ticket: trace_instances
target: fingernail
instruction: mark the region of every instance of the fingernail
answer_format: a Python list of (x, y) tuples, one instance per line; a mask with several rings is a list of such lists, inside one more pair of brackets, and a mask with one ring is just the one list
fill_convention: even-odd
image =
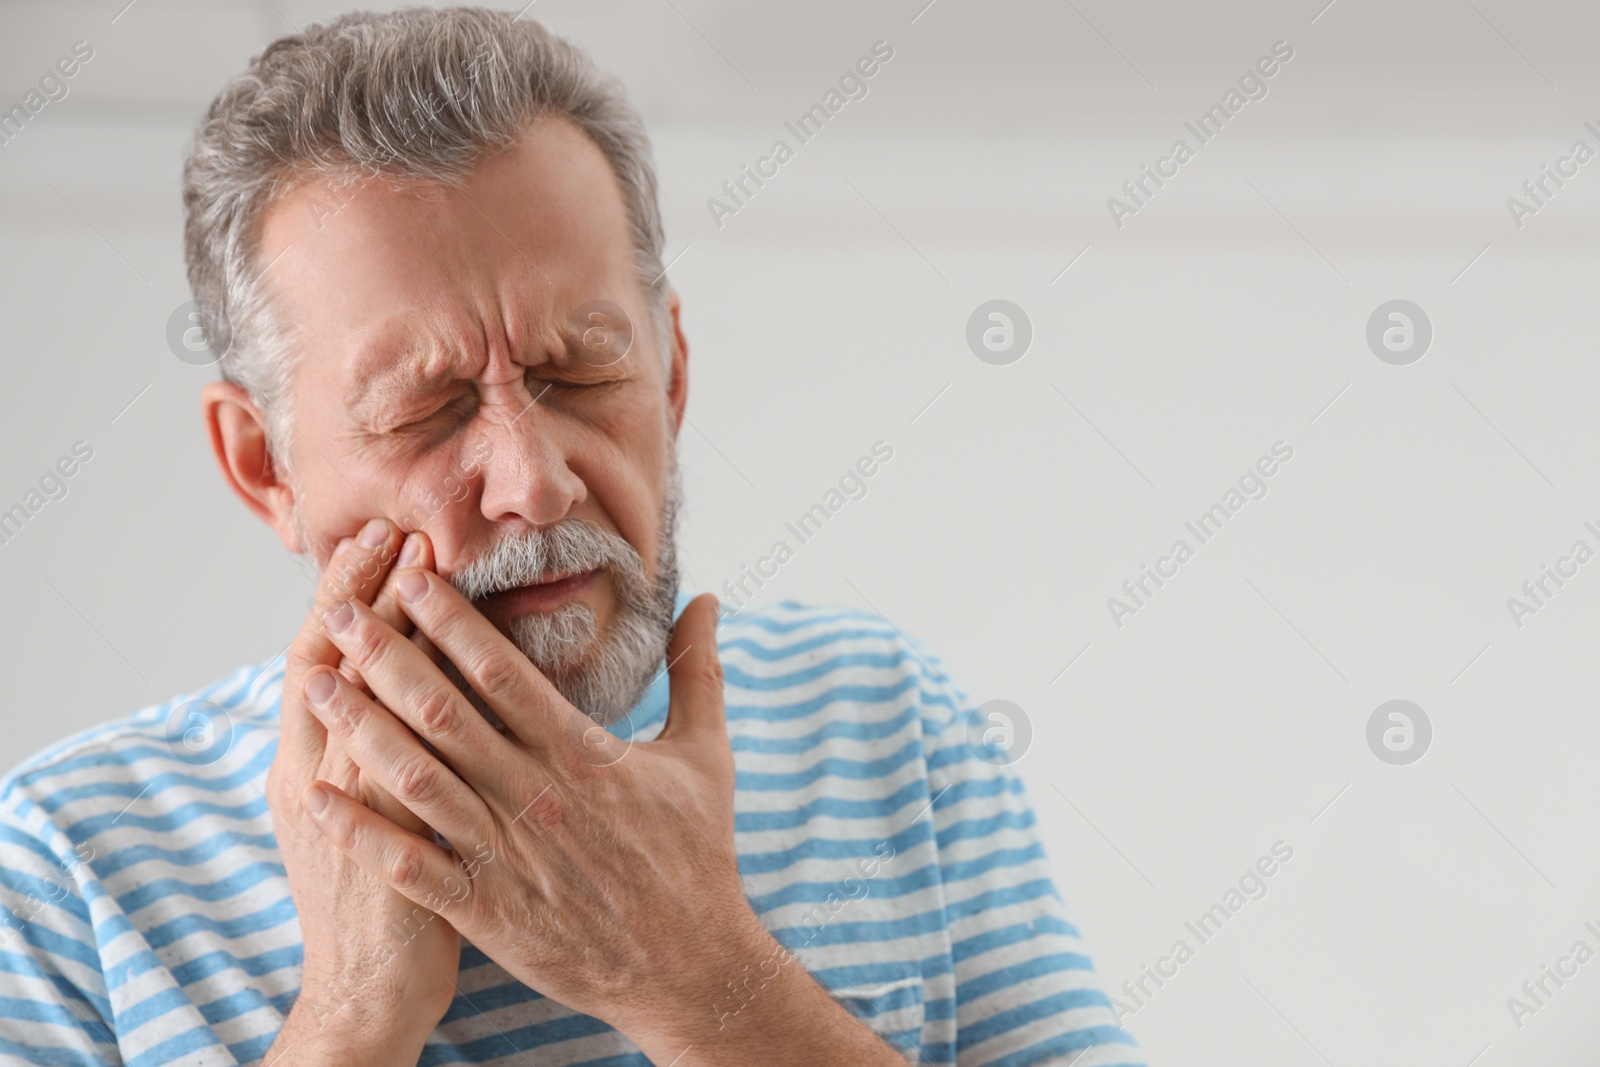
[(387, 541), (389, 533), (387, 523), (380, 519), (372, 519), (364, 526), (359, 535), (358, 542), (362, 547), (373, 549), (379, 548)]
[(328, 791), (318, 784), (313, 784), (305, 791), (304, 802), (307, 809), (314, 815), (321, 815), (327, 807), (330, 797)]
[(323, 615), (324, 624), (330, 632), (337, 633), (346, 629), (352, 620), (354, 612), (349, 602), (343, 602)]
[(396, 590), (401, 600), (409, 603), (421, 599), (428, 591), (428, 582), (424, 575), (417, 571), (412, 571), (400, 576), (396, 582)]
[(398, 566), (405, 567), (412, 565), (419, 557), (421, 551), (420, 538), (417, 534), (413, 533), (406, 536), (398, 560)]
[(305, 694), (312, 703), (319, 705), (325, 704), (332, 696), (336, 689), (337, 685), (334, 673), (325, 671), (313, 675), (306, 683), (304, 689)]

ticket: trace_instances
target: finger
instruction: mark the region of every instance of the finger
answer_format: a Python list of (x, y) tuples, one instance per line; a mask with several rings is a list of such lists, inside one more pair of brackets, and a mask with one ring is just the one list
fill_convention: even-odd
[[(372, 603), (374, 613), (403, 634), (412, 632), (412, 624), (397, 605), (392, 580), (399, 568), (415, 565), (431, 568), (435, 565), (431, 542), (422, 531), (413, 531), (403, 537), (393, 568), (389, 569)], [(426, 827), (418, 817), (385, 792), (375, 789), (366, 799), (372, 810), (408, 830), (421, 833)], [(371, 688), (352, 662), (344, 658), (338, 667), (342, 677), (367, 695), (372, 696)], [(327, 775), (322, 776), (337, 785), (341, 784), (340, 779)]]
[[(409, 635), (412, 631), (412, 623), (399, 606), (394, 591), (393, 580), (399, 568), (417, 566), (433, 569), (434, 559), (429, 538), (419, 530), (404, 536), (393, 569), (389, 570), (371, 603), (375, 614), (402, 635)], [(343, 661), (339, 668), (345, 679), (371, 693), (370, 688), (351, 662)]]
[(529, 659), (445, 579), (431, 572), (413, 568), (396, 575), (395, 585), (402, 607), (418, 627), (458, 669), (463, 677), (524, 745), (549, 750), (563, 744), (572, 745), (593, 722), (567, 701)]
[[(427, 824), (364, 774), (337, 737), (329, 737), (325, 744), (322, 758), (311, 776), (330, 783), (358, 798), (378, 814), (413, 832), (429, 833)], [(314, 712), (306, 716), (321, 725)]]
[(311, 610), (299, 635), (305, 642), (306, 651), (316, 656), (307, 666), (336, 661), (338, 652), (329, 639), (322, 617), (347, 601), (356, 600), (370, 604), (377, 594), (397, 553), (398, 529), (386, 519), (376, 518), (366, 523), (355, 538), (336, 550), (321, 578)]
[[(403, 628), (401, 632), (409, 632), (412, 624), (396, 606), (392, 584), (395, 568), (418, 564), (432, 567), (433, 563), (431, 544), (421, 531), (415, 531), (403, 537), (393, 568), (387, 570), (372, 602), (374, 611), (391, 624)], [(371, 789), (362, 794), (376, 813), (413, 832), (422, 832), (427, 828), (421, 820), (383, 790)], [(335, 742), (327, 747), (321, 776), (351, 793), (359, 780), (359, 771)], [(352, 662), (341, 659), (339, 670), (343, 678), (370, 697), (372, 691)], [(344, 785), (345, 779), (328, 772), (328, 758), (338, 754), (338, 762), (347, 768), (349, 786)]]
[[(509, 745), (424, 652), (377, 617), (373, 608), (353, 602), (328, 618), (331, 636), (371, 689), (378, 702), (430, 744), (457, 770), (475, 785), (487, 786), (512, 750)], [(408, 569), (407, 575), (425, 573)]]
[(437, 666), (443, 668), (446, 658), (441, 650), (422, 631), (414, 629), (409, 638), (414, 645), (426, 655)]
[(712, 594), (703, 594), (689, 603), (679, 617), (667, 648), (670, 693), (668, 719), (657, 740), (691, 740), (704, 737), (727, 743), (727, 733), (723, 685), (723, 672), (717, 647), (718, 599)]
[[(404, 619), (405, 629), (400, 631), (409, 635), (409, 640), (420, 650), (438, 667), (442, 669), (446, 662), (446, 658), (441, 650), (420, 630), (416, 629), (411, 619), (406, 616), (397, 599), (394, 603), (395, 608)], [(414, 565), (430, 571), (437, 571), (436, 559), (432, 552), (431, 541), (427, 541), (425, 554)]]
[(396, 631), (408, 637), (414, 625), (399, 604), (393, 581), (402, 568), (417, 567), (429, 570), (435, 569), (435, 559), (430, 540), (424, 532), (415, 531), (405, 536), (393, 569), (388, 575), (372, 604), (374, 613)]
[[(318, 665), (337, 665), (341, 654), (329, 638), (321, 618), (327, 607), (352, 598), (370, 600), (394, 555), (397, 530), (385, 519), (370, 519), (354, 537), (343, 540), (336, 547), (322, 576), (311, 608), (285, 658), (285, 686), (297, 696), (306, 672)], [(313, 766), (320, 757), (325, 735), (314, 718), (293, 713), (282, 715), (280, 750), (299, 765)]]
[(411, 812), (453, 840), (471, 828), (485, 826), (491, 815), (481, 799), (385, 708), (343, 681), (336, 670), (318, 667), (307, 679), (304, 691), (308, 707), (366, 776)]
[(470, 883), (453, 854), (432, 841), (401, 828), (332, 785), (318, 781), (307, 788), (302, 803), (326, 838), (379, 880), (428, 910), (445, 915), (466, 899)]

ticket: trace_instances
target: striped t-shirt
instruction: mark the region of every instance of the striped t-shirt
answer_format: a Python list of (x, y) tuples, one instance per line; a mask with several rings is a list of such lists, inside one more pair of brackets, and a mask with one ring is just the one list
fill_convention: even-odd
[[(719, 632), (729, 734), (736, 761), (736, 842), (746, 894), (763, 923), (834, 997), (911, 1061), (964, 1067), (1070, 1063), (1090, 1067), (1143, 1063), (1133, 1039), (1119, 1026), (1051, 878), (1022, 782), (987, 748), (974, 709), (937, 663), (877, 615), (784, 603), (725, 617)], [(262, 1060), (297, 996), (302, 958), (301, 935), (262, 789), (277, 745), (282, 656), (199, 691), (82, 734), (23, 763), (0, 787), (0, 1063), (222, 1066)], [(471, 945), (463, 945), (458, 994), (423, 1051), (420, 1064), (486, 1063), (560, 1065), (647, 1067), (649, 1061), (620, 1032), (528, 989)], [(613, 733), (647, 742), (664, 724), (669, 684), (663, 674)], [(759, 978), (744, 976), (738, 996), (759, 995)]]

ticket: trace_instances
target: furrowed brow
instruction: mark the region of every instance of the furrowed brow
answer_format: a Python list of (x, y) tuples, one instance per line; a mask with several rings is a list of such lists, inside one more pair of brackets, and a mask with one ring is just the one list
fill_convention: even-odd
[(450, 359), (435, 338), (411, 335), (394, 345), (381, 340), (364, 347), (355, 360), (356, 370), (353, 381), (343, 400), (346, 411), (354, 411), (396, 395), (440, 387), (452, 377)]

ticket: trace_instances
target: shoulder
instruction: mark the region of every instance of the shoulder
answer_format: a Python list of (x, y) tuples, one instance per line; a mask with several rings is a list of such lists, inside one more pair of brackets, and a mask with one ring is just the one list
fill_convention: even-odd
[(790, 599), (767, 605), (723, 614), (719, 630), (719, 650), (724, 658), (752, 665), (768, 664), (790, 670), (824, 664), (839, 666), (873, 665), (911, 676), (929, 675), (937, 661), (893, 623), (877, 614), (852, 607), (804, 604)]
[(108, 811), (113, 815), (137, 797), (154, 795), (173, 785), (254, 777), (264, 751), (268, 763), (274, 744), (282, 676), (282, 656), (262, 664), (242, 667), (213, 684), (140, 709), (121, 718), (74, 734), (23, 761), (0, 779), (0, 818), (44, 841), (64, 827), (89, 828)]
[(925, 733), (941, 734), (962, 711), (966, 696), (949, 677), (940, 658), (900, 626), (878, 614), (852, 607), (785, 600), (722, 616), (718, 644), (731, 701), (770, 705), (873, 705), (916, 706)]

